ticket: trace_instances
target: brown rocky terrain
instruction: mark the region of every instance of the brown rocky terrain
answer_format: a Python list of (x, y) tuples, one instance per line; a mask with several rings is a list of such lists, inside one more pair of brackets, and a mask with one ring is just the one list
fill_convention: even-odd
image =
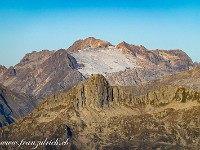
[(27, 115), (35, 109), (39, 103), (38, 100), (33, 97), (22, 94), (19, 94), (11, 91), (2, 85), (0, 85), (0, 127), (11, 124), (17, 120)]
[(40, 52), (33, 52), (29, 54), (26, 54), (24, 58), (18, 64), (13, 67), (8, 68), (1, 76), (0, 81), (3, 85), (16, 92), (20, 93), (24, 93), (28, 94), (33, 95), (41, 99), (58, 91), (63, 89), (68, 90), (82, 80), (82, 76), (76, 69), (76, 60), (71, 56), (64, 50), (52, 51), (44, 50)]
[[(95, 75), (87, 81), (83, 81), (67, 92), (61, 92), (46, 98), (32, 113), (14, 124), (0, 129), (1, 140), (14, 140), (20, 141), (21, 139), (32, 140), (56, 139), (58, 138), (63, 139), (67, 138), (65, 127), (67, 125), (67, 133), (70, 134), (70, 138), (69, 145), (61, 146), (39, 146), (38, 149), (60, 149), (105, 150), (112, 150), (116, 149), (131, 150), (163, 149), (172, 150), (196, 150), (200, 148), (200, 130), (199, 126), (200, 120), (200, 91), (197, 89), (191, 89), (183, 85), (181, 86), (163, 86), (156, 90), (151, 91), (147, 93), (135, 96), (134, 94), (126, 92), (116, 87), (110, 86), (107, 80), (101, 75)], [(18, 149), (29, 149), (34, 146), (22, 146)], [(17, 149), (14, 145), (12, 149)]]

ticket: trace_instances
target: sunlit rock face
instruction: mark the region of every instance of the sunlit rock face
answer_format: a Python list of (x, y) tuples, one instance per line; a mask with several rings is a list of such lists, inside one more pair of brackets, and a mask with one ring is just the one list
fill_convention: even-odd
[(108, 42), (98, 39), (93, 38), (95, 37), (90, 37), (88, 38), (87, 38), (83, 40), (78, 40), (73, 43), (73, 45), (72, 45), (68, 48), (68, 52), (78, 52), (78, 50), (80, 50), (88, 48), (106, 48), (110, 46), (112, 46), (112, 44)]

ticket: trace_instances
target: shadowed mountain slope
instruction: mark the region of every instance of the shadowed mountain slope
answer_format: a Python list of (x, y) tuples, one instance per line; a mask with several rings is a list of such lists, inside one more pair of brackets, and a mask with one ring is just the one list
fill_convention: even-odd
[(28, 96), (24, 94), (19, 94), (11, 91), (2, 85), (0, 85), (0, 127), (11, 124), (16, 121), (32, 112), (34, 108), (36, 108), (39, 102), (34, 97)]

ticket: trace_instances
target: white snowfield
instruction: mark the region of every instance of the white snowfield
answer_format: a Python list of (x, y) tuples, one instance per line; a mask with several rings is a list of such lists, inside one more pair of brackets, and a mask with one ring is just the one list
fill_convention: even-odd
[(111, 46), (107, 48), (99, 48), (97, 49), (89, 48), (81, 50), (78, 51), (80, 52), (73, 53), (72, 56), (77, 60), (78, 64), (82, 64), (85, 66), (83, 67), (79, 67), (78, 71), (82, 73), (84, 75), (99, 74), (103, 74), (116, 72), (123, 71), (130, 68), (136, 68), (140, 67), (136, 65), (136, 60), (129, 54), (123, 54), (121, 49), (116, 49), (115, 47), (111, 47)]

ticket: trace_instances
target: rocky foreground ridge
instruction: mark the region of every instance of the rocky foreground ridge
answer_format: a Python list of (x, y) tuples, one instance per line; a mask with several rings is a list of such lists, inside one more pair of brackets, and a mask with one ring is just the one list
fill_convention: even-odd
[[(41, 140), (46, 138), (53, 139), (59, 138), (66, 139), (67, 137), (65, 129), (67, 125), (72, 135), (69, 142), (71, 144), (64, 146), (54, 146), (38, 147), (38, 149), (81, 149), (87, 150), (98, 149), (102, 150), (121, 149), (127, 150), (140, 149), (176, 149), (197, 150), (200, 146), (200, 131), (199, 127), (200, 121), (200, 91), (191, 89), (183, 86), (166, 86), (150, 92), (136, 96), (123, 90), (121, 90), (117, 87), (112, 87), (103, 75), (92, 75), (94, 76), (87, 81), (83, 81), (71, 89), (67, 92), (61, 92), (48, 97), (29, 115), (12, 125), (0, 129), (1, 139), (19, 140), (23, 139), (30, 140)], [(27, 146), (19, 148), (23, 149), (32, 148)]]

